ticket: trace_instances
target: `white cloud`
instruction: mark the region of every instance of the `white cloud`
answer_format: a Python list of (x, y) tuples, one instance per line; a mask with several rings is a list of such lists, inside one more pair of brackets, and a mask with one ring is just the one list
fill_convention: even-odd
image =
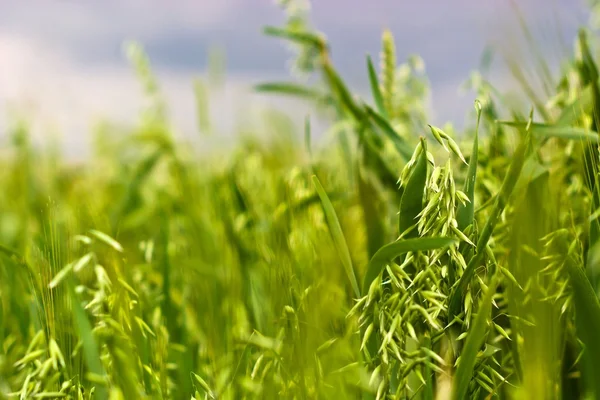
[(29, 2), (17, 2), (6, 0), (0, 0), (2, 11), (0, 22), (2, 30), (23, 35), (41, 37), (49, 41), (55, 40), (68, 42), (85, 40), (94, 37), (116, 36), (120, 37), (133, 35), (140, 38), (147, 38), (164, 34), (176, 29), (185, 28), (200, 32), (222, 26), (224, 21), (228, 19), (242, 0), (212, 1), (179, 0), (176, 4), (169, 2), (148, 2), (144, 0), (106, 0), (99, 2), (57, 1), (38, 1), (34, 6)]
[[(73, 62), (60, 50), (44, 47), (42, 43), (16, 36), (0, 35), (0, 58), (3, 62), (0, 74), (0, 127), (7, 126), (11, 110), (25, 116), (32, 123), (33, 137), (39, 141), (56, 129), (60, 131), (66, 142), (66, 149), (72, 155), (82, 156), (87, 148), (91, 123), (103, 118), (124, 123), (135, 123), (143, 104), (142, 89), (132, 70), (126, 67), (103, 65), (83, 67)], [(157, 72), (158, 79), (166, 99), (175, 129), (187, 136), (197, 133), (195, 105), (192, 84), (193, 74), (166, 70)], [(251, 101), (248, 89), (250, 82), (256, 81), (257, 77), (237, 75), (228, 77), (225, 87), (220, 91), (212, 94), (210, 98), (213, 119), (219, 122), (221, 127), (227, 129), (233, 125), (232, 115), (237, 115), (237, 106), (251, 104), (260, 105), (262, 100), (253, 97)]]

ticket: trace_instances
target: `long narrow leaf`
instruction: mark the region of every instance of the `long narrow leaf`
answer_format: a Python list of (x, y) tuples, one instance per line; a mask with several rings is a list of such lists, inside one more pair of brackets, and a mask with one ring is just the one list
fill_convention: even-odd
[[(598, 133), (591, 130), (577, 127), (552, 125), (541, 123), (531, 123), (531, 129), (532, 135), (539, 137), (552, 137), (570, 140), (582, 140), (587, 142), (590, 141), (597, 144), (599, 141)], [(524, 128), (527, 124), (526, 122), (504, 121), (498, 121), (499, 124), (519, 128)]]
[(521, 141), (513, 156), (513, 158), (499, 192), (496, 196), (494, 207), (480, 235), (476, 248), (476, 252), (469, 262), (458, 283), (451, 292), (448, 305), (449, 320), (453, 320), (458, 315), (462, 302), (463, 296), (474, 274), (476, 269), (480, 264), (485, 253), (485, 249), (500, 217), (514, 189), (522, 170), (529, 148), (529, 132)]
[(254, 86), (254, 91), (266, 93), (274, 93), (316, 101), (329, 100), (328, 96), (324, 93), (318, 90), (306, 86), (288, 82), (270, 82), (268, 83), (262, 83)]
[(356, 296), (360, 298), (360, 291), (356, 277), (349, 250), (340, 225), (338, 218), (331, 202), (319, 180), (316, 175), (312, 175), (312, 180), (316, 190), (322, 202), (323, 208), (333, 240), (345, 270)]
[(357, 121), (362, 121), (364, 117), (364, 112), (355, 102), (349, 89), (348, 89), (339, 75), (328, 60), (323, 65), (323, 70), (328, 82), (332, 89), (337, 95), (342, 104), (344, 105)]
[(492, 298), (496, 291), (497, 282), (497, 278), (494, 277), (480, 303), (479, 310), (474, 322), (467, 336), (464, 348), (461, 354), (459, 364), (453, 378), (451, 400), (459, 400), (466, 399), (469, 385), (473, 376), (477, 355), (483, 344), (485, 339), (487, 322), (490, 317), (492, 306)]
[(383, 201), (378, 186), (374, 184), (372, 177), (369, 173), (360, 163), (357, 168), (357, 178), (359, 195), (363, 212), (363, 218), (367, 233), (367, 248), (369, 257), (372, 257), (376, 252), (386, 241), (387, 232), (385, 220), (380, 216), (379, 208)]
[(300, 44), (305, 44), (314, 46), (320, 48), (324, 47), (325, 44), (323, 39), (317, 35), (311, 32), (294, 30), (289, 29), (270, 26), (264, 27), (264, 32), (266, 35), (290, 40)]
[(464, 205), (460, 204), (457, 211), (457, 223), (459, 229), (463, 230), (472, 224), (474, 219), (474, 206), (475, 186), (477, 173), (478, 155), (478, 134), (481, 115), (481, 107), (479, 103), (476, 104), (477, 116), (477, 122), (471, 155), (469, 162), (469, 166), (463, 192), (467, 195), (469, 202)]
[(370, 107), (366, 106), (367, 111), (370, 118), (375, 123), (394, 145), (399, 154), (402, 156), (405, 161), (407, 161), (411, 158), (412, 152), (408, 144), (404, 140), (389, 123), (384, 116), (379, 114), (374, 110)]
[(577, 266), (570, 258), (566, 263), (573, 291), (573, 296), (576, 313), (576, 321), (577, 333), (585, 346), (584, 355), (584, 381), (593, 395), (593, 398), (600, 396), (600, 382), (598, 378), (600, 375), (600, 343), (598, 340), (598, 332), (600, 332), (600, 303), (594, 290), (583, 269)]
[(367, 56), (367, 63), (372, 94), (377, 109), (382, 116), (386, 118), (388, 117), (387, 112), (384, 105), (383, 98), (380, 85), (374, 65), (370, 56)]
[[(423, 209), (424, 190), (427, 178), (427, 170), (428, 164), (426, 143), (425, 139), (421, 139), (422, 146), (422, 150), (414, 169), (409, 178), (403, 193), (400, 206), (399, 221), (399, 234), (401, 234), (417, 223), (416, 218)], [(414, 229), (406, 235), (406, 238), (416, 237), (419, 233)]]
[[(97, 343), (92, 330), (92, 326), (86, 315), (74, 288), (74, 283), (70, 278), (67, 284), (72, 302), (72, 308), (73, 312), (74, 326), (77, 331), (82, 342), (86, 365), (89, 371), (98, 377), (105, 377), (106, 375), (101, 359)], [(107, 398), (106, 388), (99, 386), (96, 391), (97, 398), (102, 400)]]

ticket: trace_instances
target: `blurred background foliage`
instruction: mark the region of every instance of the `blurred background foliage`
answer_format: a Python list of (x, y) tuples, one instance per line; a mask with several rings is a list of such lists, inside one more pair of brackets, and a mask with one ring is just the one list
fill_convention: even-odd
[[(40, 148), (31, 144), (27, 117), (14, 119), (0, 161), (0, 398), (164, 399), (321, 398), (597, 398), (600, 352), (595, 335), (600, 327), (598, 252), (598, 119), (600, 111), (594, 18), (580, 33), (574, 53), (555, 74), (533, 48), (535, 75), (544, 91), (533, 90), (522, 65), (510, 59), (512, 74), (522, 85), (526, 106), (513, 100), (476, 71), (465, 84), (478, 93), (470, 124), (462, 133), (448, 126), (429, 126), (427, 111), (428, 83), (421, 58), (396, 54), (392, 33), (383, 30), (381, 54), (368, 57), (364, 68), (371, 84), (371, 97), (362, 100), (347, 87), (331, 61), (327, 39), (311, 25), (305, 4), (289, 0), (279, 4), (288, 17), (286, 25), (265, 28), (265, 34), (288, 43), (294, 52), (292, 75), (301, 79), (260, 84), (255, 89), (270, 96), (291, 96), (309, 104), (316, 112), (299, 127), (283, 112), (270, 109), (241, 125), (232, 150), (203, 152), (174, 133), (158, 82), (142, 47), (132, 42), (125, 48), (147, 99), (135, 129), (124, 129), (105, 121), (95, 129), (92, 155), (83, 163), (69, 163), (57, 142)], [(211, 90), (223, 83), (222, 58), (216, 53), (209, 81), (194, 81), (199, 132), (218, 136), (209, 117)], [(316, 141), (311, 128), (315, 118), (330, 128)]]

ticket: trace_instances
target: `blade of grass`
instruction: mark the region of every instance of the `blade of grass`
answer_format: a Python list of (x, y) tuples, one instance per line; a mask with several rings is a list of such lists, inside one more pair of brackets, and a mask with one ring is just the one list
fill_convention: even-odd
[[(588, 142), (599, 143), (598, 133), (588, 129), (569, 126), (562, 126), (539, 123), (531, 123), (531, 129), (532, 135), (539, 137), (552, 137), (570, 140), (582, 140)], [(504, 121), (498, 121), (499, 124), (523, 129), (528, 124), (524, 122)]]
[[(600, 124), (600, 87), (598, 83), (599, 73), (588, 42), (587, 34), (584, 29), (580, 29), (579, 34), (579, 44), (581, 51), (581, 61), (580, 75), (584, 83), (588, 83), (592, 91), (592, 101), (591, 130), (598, 132)], [(585, 181), (592, 194), (592, 210), (597, 210), (600, 206), (600, 192), (598, 188), (598, 176), (600, 157), (599, 159), (598, 150), (595, 145), (596, 141), (592, 145), (592, 141), (587, 143), (584, 152), (584, 165)], [(590, 221), (589, 230), (589, 242), (587, 245), (591, 248), (597, 243), (600, 237), (600, 223), (598, 219)], [(597, 276), (592, 276), (594, 285), (597, 283)]]
[(388, 117), (387, 112), (385, 108), (382, 94), (380, 85), (374, 65), (370, 56), (367, 56), (367, 62), (369, 77), (370, 84), (373, 97), (377, 109), (382, 116), (387, 119)]
[(481, 300), (479, 310), (471, 329), (468, 334), (466, 340), (465, 345), (461, 354), (459, 363), (454, 375), (451, 392), (451, 400), (457, 400), (466, 399), (470, 382), (473, 376), (477, 355), (485, 340), (487, 320), (490, 318), (492, 307), (492, 298), (496, 291), (498, 280), (495, 275), (489, 285), (485, 295)]
[(382, 115), (378, 113), (370, 107), (366, 106), (367, 113), (376, 126), (378, 126), (385, 135), (394, 145), (399, 154), (403, 157), (404, 161), (408, 161), (412, 157), (412, 152), (409, 146), (389, 123), (387, 119)]
[(328, 82), (332, 90), (337, 96), (344, 107), (346, 107), (353, 117), (359, 122), (364, 119), (364, 111), (356, 103), (353, 99), (351, 93), (337, 72), (333, 67), (328, 59), (326, 57), (322, 67)]
[[(76, 329), (83, 344), (86, 365), (89, 372), (93, 373), (95, 376), (104, 378), (106, 375), (101, 359), (97, 343), (94, 337), (91, 324), (87, 317), (74, 288), (74, 283), (72, 279), (67, 279), (67, 285), (72, 304), (72, 309), (75, 329)], [(108, 395), (106, 389), (103, 385), (99, 385), (96, 389), (96, 394), (95, 398), (102, 400), (107, 399)]]
[(577, 334), (585, 345), (583, 356), (585, 364), (584, 373), (584, 381), (594, 398), (600, 397), (600, 381), (597, 379), (600, 374), (600, 343), (598, 340), (598, 332), (600, 332), (600, 303), (592, 286), (583, 269), (577, 266), (573, 260), (569, 259), (566, 263), (573, 291), (573, 295), (576, 313), (576, 320)]
[(496, 196), (493, 208), (481, 232), (476, 248), (476, 252), (469, 262), (458, 283), (454, 287), (450, 295), (448, 305), (449, 321), (452, 321), (459, 314), (459, 310), (463, 301), (463, 296), (474, 274), (476, 269), (480, 264), (485, 254), (485, 249), (500, 217), (504, 210), (517, 182), (524, 164), (529, 147), (529, 130), (526, 135), (521, 141), (513, 156), (513, 159), (510, 165), (500, 190)]
[(385, 221), (381, 217), (379, 209), (382, 202), (382, 197), (377, 186), (374, 183), (370, 175), (362, 165), (358, 165), (357, 170), (357, 175), (359, 195), (363, 212), (363, 218), (367, 233), (367, 244), (368, 256), (372, 257), (381, 246), (385, 243), (387, 234)]
[(115, 230), (118, 223), (122, 220), (123, 216), (129, 213), (135, 206), (139, 196), (139, 193), (143, 185), (150, 177), (151, 173), (162, 158), (165, 152), (163, 148), (157, 150), (145, 159), (140, 162), (136, 169), (119, 206), (115, 208), (112, 215), (113, 227)]
[(391, 165), (382, 157), (381, 150), (374, 141), (374, 138), (380, 138), (374, 135), (368, 135), (367, 132), (361, 133), (359, 132), (360, 143), (364, 162), (365, 160), (365, 166), (367, 166), (376, 173), (381, 182), (391, 191), (397, 191), (398, 189), (397, 177)]
[(266, 26), (263, 31), (266, 35), (290, 40), (295, 42), (299, 44), (311, 45), (321, 49), (325, 47), (325, 43), (323, 39), (316, 34), (306, 31), (296, 31), (289, 29), (270, 26)]
[[(318, 194), (312, 194), (300, 199), (295, 201), (286, 203), (279, 209), (273, 214), (273, 220), (278, 221), (287, 216), (291, 214), (297, 214), (301, 213), (309, 208), (313, 205), (320, 203), (320, 198)], [(327, 194), (331, 201), (332, 200), (347, 199), (348, 197), (345, 193), (337, 192), (331, 192)]]
[(461, 203), (458, 207), (456, 221), (457, 219), (458, 229), (463, 231), (474, 222), (474, 206), (475, 186), (477, 173), (478, 155), (478, 134), (482, 110), (480, 102), (476, 102), (477, 120), (471, 155), (466, 179), (463, 191), (467, 196), (470, 201), (464, 205)]
[(356, 296), (360, 298), (360, 290), (357, 281), (349, 250), (334, 208), (328, 196), (316, 175), (312, 175), (312, 180), (316, 190), (321, 200), (323, 208), (336, 249), (341, 260), (346, 273), (349, 279)]
[[(424, 378), (426, 382), (424, 386), (423, 400), (435, 400), (434, 391), (434, 372), (430, 366), (429, 367), (430, 363), (435, 362), (430, 355), (427, 355), (425, 364), (423, 367), (423, 372)], [(429, 350), (431, 349), (431, 340), (428, 334), (423, 337), (423, 347)]]
[[(402, 196), (399, 215), (399, 234), (401, 234), (416, 224), (416, 218), (423, 209), (424, 190), (426, 183), (428, 166), (426, 140), (421, 137), (422, 150), (414, 169), (409, 178)], [(404, 237), (409, 238), (419, 236), (415, 228)]]
[(329, 101), (331, 100), (327, 94), (306, 86), (287, 82), (270, 82), (268, 83), (262, 83), (254, 86), (254, 90), (263, 93), (273, 93), (291, 96), (301, 98), (318, 102), (326, 100)]

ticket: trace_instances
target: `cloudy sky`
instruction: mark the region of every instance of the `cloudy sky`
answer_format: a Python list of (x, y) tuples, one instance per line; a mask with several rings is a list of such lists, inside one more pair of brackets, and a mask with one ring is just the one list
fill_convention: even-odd
[[(220, 45), (226, 50), (228, 74), (227, 90), (214, 96), (216, 118), (230, 120), (244, 98), (257, 103), (263, 97), (239, 97), (252, 83), (271, 78), (279, 79), (286, 76), (286, 61), (289, 54), (281, 42), (263, 36), (260, 29), (266, 24), (281, 24), (284, 16), (272, 0), (23, 0), (0, 0), (0, 128), (6, 127), (8, 110), (21, 109), (35, 116), (39, 134), (60, 130), (73, 150), (85, 147), (92, 118), (106, 117), (126, 121), (134, 117), (140, 106), (140, 89), (123, 54), (122, 45), (125, 40), (137, 40), (143, 44), (149, 55), (169, 101), (175, 122), (183, 132), (194, 131), (195, 119), (191, 79), (205, 71), (208, 51), (211, 45)], [(330, 38), (336, 64), (346, 79), (359, 90), (366, 88), (365, 54), (378, 55), (381, 30), (388, 26), (396, 36), (399, 61), (416, 52), (423, 57), (432, 87), (433, 117), (438, 124), (450, 119), (460, 125), (473, 99), (458, 94), (459, 86), (477, 66), (486, 44), (495, 44), (510, 50), (517, 33), (515, 13), (510, 0), (312, 0), (312, 22)], [(588, 21), (584, 0), (517, 0), (543, 51), (553, 65), (572, 44), (578, 27)], [(496, 79), (502, 85), (511, 86), (511, 79), (498, 67)]]

